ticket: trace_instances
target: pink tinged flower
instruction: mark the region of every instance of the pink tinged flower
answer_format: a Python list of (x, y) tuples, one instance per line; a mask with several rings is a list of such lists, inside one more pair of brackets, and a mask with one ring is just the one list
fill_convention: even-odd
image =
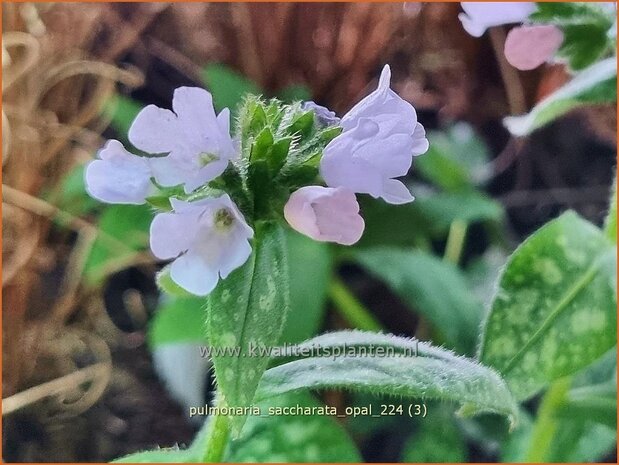
[(344, 131), (330, 142), (324, 150), (319, 172), (329, 187), (345, 187), (356, 193), (366, 193), (376, 198), (382, 198), (389, 203), (398, 204), (411, 202), (414, 198), (402, 182), (393, 178), (406, 175), (411, 166), (413, 157), (425, 153), (429, 146), (423, 126), (418, 122), (416, 113), (412, 105), (401, 98), (390, 89), (390, 68), (385, 66), (381, 74), (378, 88), (352, 108), (340, 121)]
[(511, 65), (520, 70), (531, 70), (541, 65), (553, 57), (563, 42), (564, 36), (560, 29), (553, 25), (537, 25), (533, 26), (523, 26), (514, 28), (510, 30), (506, 38), (504, 51), (506, 59)]
[(357, 242), (361, 237), (365, 226), (363, 218), (359, 214), (359, 206), (353, 192), (342, 187), (332, 188), (317, 186), (305, 186), (292, 193), (284, 208), (284, 215), (287, 221), (293, 229), (317, 241), (333, 242), (344, 245), (351, 245)]
[(458, 15), (464, 29), (471, 35), (475, 37), (481, 37), (488, 28), (501, 25), (513, 23), (520, 23), (526, 20), (536, 9), (535, 2), (461, 2), (461, 6), (464, 12)]
[(164, 186), (172, 186), (184, 184), (185, 191), (189, 193), (222, 174), (231, 159), (237, 155), (236, 147), (230, 135), (230, 114), (228, 109), (224, 109), (218, 116), (215, 112), (211, 94), (204, 89), (191, 87), (180, 87), (175, 90), (172, 105), (174, 111), (159, 108), (153, 105), (148, 105), (137, 116), (129, 130), (129, 140), (135, 147), (150, 154), (167, 155), (152, 158), (152, 172), (158, 183)]
[(171, 199), (173, 212), (157, 214), (151, 224), (150, 235), (150, 244), (153, 255), (164, 260), (173, 259), (169, 275), (179, 286), (196, 295), (208, 295), (215, 287), (220, 278), (225, 279), (232, 271), (244, 264), (251, 254), (251, 248), (249, 241), (253, 236), (253, 231), (246, 223), (241, 213), (228, 195), (225, 194), (217, 198), (209, 198), (191, 202)]
[(148, 158), (135, 155), (127, 151), (118, 140), (110, 140), (98, 153), (98, 158), (89, 163), (85, 171), (85, 182), (88, 193), (93, 197), (103, 202), (110, 203), (133, 204), (145, 204), (145, 198), (152, 194), (155, 188), (151, 181), (152, 174)]

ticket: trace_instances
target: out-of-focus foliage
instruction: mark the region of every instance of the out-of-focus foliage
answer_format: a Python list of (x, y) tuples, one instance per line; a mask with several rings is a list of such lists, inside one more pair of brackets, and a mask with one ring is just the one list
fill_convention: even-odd
[(462, 272), (452, 264), (425, 252), (399, 250), (395, 248), (372, 248), (355, 253), (353, 258), (373, 275), (382, 280), (417, 313), (427, 317), (437, 331), (434, 339), (445, 343), (448, 347), (453, 348), (459, 353), (472, 354), (475, 348), (482, 311), (482, 304), (471, 295)]
[(124, 268), (127, 264), (132, 262), (136, 255), (148, 248), (148, 230), (152, 217), (152, 213), (148, 207), (141, 205), (113, 205), (105, 209), (100, 216), (98, 226), (100, 233), (88, 256), (84, 269), (84, 277), (87, 283), (96, 284), (112, 272)]
[(524, 136), (551, 122), (574, 108), (584, 105), (616, 101), (617, 73), (616, 57), (612, 57), (596, 63), (576, 74), (572, 80), (541, 101), (526, 115), (509, 117), (505, 119), (505, 124), (508, 130), (516, 136)]
[(559, 52), (559, 56), (566, 59), (571, 67), (576, 70), (582, 69), (592, 64), (605, 55), (611, 52), (616, 38), (611, 36), (609, 32), (616, 18), (616, 6), (609, 2), (605, 4), (601, 3), (573, 2), (537, 2), (537, 12), (532, 14), (530, 19), (534, 22), (549, 23), (556, 25), (561, 29), (564, 35), (564, 40)]

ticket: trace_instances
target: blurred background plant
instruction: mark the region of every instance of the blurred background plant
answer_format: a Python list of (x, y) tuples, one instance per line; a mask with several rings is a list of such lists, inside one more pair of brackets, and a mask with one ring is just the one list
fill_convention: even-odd
[[(485, 306), (493, 294), (497, 273), (515, 246), (544, 223), (570, 208), (599, 225), (606, 215), (615, 163), (616, 137), (616, 104), (604, 103), (578, 108), (525, 138), (512, 138), (501, 120), (528, 111), (571, 78), (562, 63), (520, 73), (506, 64), (496, 36), (473, 39), (460, 28), (458, 4), (243, 4), (3, 4), (3, 14), (3, 454), (8, 461), (105, 461), (156, 445), (189, 444), (198, 425), (187, 417), (188, 408), (210, 400), (209, 365), (196, 348), (204, 342), (202, 300), (158, 295), (153, 277), (159, 267), (147, 250), (151, 212), (147, 206), (100, 205), (84, 193), (83, 166), (109, 136), (126, 142), (127, 130), (137, 111), (150, 102), (168, 108), (173, 89), (182, 85), (206, 86), (213, 94), (216, 108), (234, 107), (247, 91), (288, 101), (312, 99), (342, 113), (371, 88), (383, 62), (392, 64), (395, 89), (418, 109), (420, 121), (429, 129), (430, 152), (417, 160), (409, 179), (418, 200), (398, 208), (368, 199), (361, 205), (367, 226), (363, 239), (355, 248), (332, 247), (289, 233), (292, 294), (292, 308), (282, 342), (298, 342), (328, 330), (351, 328), (386, 331), (432, 341), (473, 357)], [(428, 418), (346, 418), (340, 425), (330, 419), (269, 418), (269, 427), (252, 418), (245, 440), (232, 452), (232, 461), (522, 461), (531, 445), (533, 418), (509, 436), (506, 425), (491, 416), (471, 421), (454, 417), (450, 407), (430, 403)], [(556, 424), (547, 461), (615, 461), (616, 413), (615, 358), (612, 353), (573, 380), (570, 400)], [(381, 404), (378, 396), (326, 391), (322, 400), (334, 406)], [(294, 451), (277, 437), (301, 429), (302, 439)], [(537, 397), (525, 404), (525, 420), (544, 407)], [(280, 401), (314, 405), (311, 395), (297, 395)], [(260, 448), (268, 438), (271, 448)]]

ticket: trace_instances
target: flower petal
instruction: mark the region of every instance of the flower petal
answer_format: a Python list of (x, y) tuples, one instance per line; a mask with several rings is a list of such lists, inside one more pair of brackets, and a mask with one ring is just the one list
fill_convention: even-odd
[(149, 159), (149, 160), (153, 175), (156, 180), (161, 186), (168, 187), (183, 185), (186, 179), (195, 173), (191, 170), (184, 169), (183, 165), (179, 164), (177, 160), (169, 156), (163, 157), (154, 157)]
[(383, 191), (381, 197), (388, 203), (397, 205), (412, 202), (414, 198), (408, 189), (401, 181), (394, 179), (389, 179), (385, 181)]
[(91, 161), (85, 169), (85, 182), (88, 193), (93, 197), (101, 201), (109, 203), (136, 204), (145, 204), (145, 199), (154, 188), (150, 179), (152, 175), (147, 159), (128, 152), (119, 141), (110, 140), (98, 154), (100, 159)]
[(417, 121), (417, 115), (412, 105), (408, 102), (404, 100), (389, 88), (391, 76), (390, 66), (385, 64), (380, 76), (378, 88), (358, 103), (348, 112), (342, 118), (340, 124), (345, 130), (351, 129), (358, 125), (360, 118), (375, 118), (381, 115), (385, 118), (389, 118), (406, 125), (407, 130), (412, 131)]
[(129, 141), (137, 148), (145, 152), (152, 154), (167, 153), (172, 151), (177, 144), (177, 140), (179, 131), (176, 115), (169, 110), (162, 109), (154, 105), (148, 105), (138, 113), (131, 126), (128, 132)]
[(251, 255), (252, 249), (245, 235), (237, 232), (232, 242), (234, 244), (222, 258), (219, 271), (222, 279), (227, 278), (230, 273), (244, 264)]
[(191, 293), (200, 296), (208, 295), (217, 285), (219, 278), (218, 271), (210, 266), (199, 256), (195, 254), (187, 253), (176, 259), (171, 265), (170, 276), (177, 284)]
[(203, 167), (190, 173), (185, 174), (185, 184), (184, 188), (186, 193), (192, 193), (194, 190), (219, 176), (225, 171), (229, 163), (227, 159), (217, 159), (210, 162)]
[(418, 156), (426, 153), (429, 148), (429, 142), (426, 137), (426, 133), (425, 129), (422, 124), (418, 122), (415, 127), (412, 138), (413, 138), (412, 147), (413, 152), (413, 156)]
[(161, 259), (168, 259), (175, 258), (189, 250), (195, 241), (199, 228), (199, 213), (193, 213), (179, 214), (175, 212), (167, 213), (158, 213), (153, 220), (150, 227), (150, 246), (152, 251), (155, 256)]
[(293, 229), (307, 236), (319, 241), (335, 242), (344, 245), (352, 245), (360, 239), (365, 226), (363, 219), (359, 214), (359, 206), (356, 200), (354, 193), (344, 188), (327, 188), (320, 186), (307, 186), (299, 189), (292, 194), (284, 209), (284, 216)]

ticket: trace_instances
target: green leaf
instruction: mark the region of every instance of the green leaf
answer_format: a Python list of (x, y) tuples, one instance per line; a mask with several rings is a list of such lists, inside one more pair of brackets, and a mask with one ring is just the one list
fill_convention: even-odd
[(615, 58), (608, 58), (593, 65), (576, 74), (574, 78), (562, 87), (542, 100), (527, 115), (504, 118), (504, 125), (514, 136), (524, 136), (549, 123), (573, 109), (582, 105), (612, 102), (616, 101), (616, 87), (617, 67)]
[(325, 415), (285, 415), (283, 408), (321, 408), (320, 404), (309, 393), (293, 393), (276, 397), (258, 404), (263, 416), (251, 416), (248, 420), (242, 437), (231, 443), (226, 459), (227, 462), (238, 463), (322, 463), (329, 462), (348, 463), (361, 462), (361, 457), (353, 442), (344, 429), (335, 419)]
[[(286, 321), (280, 344), (287, 343), (298, 343), (315, 335), (320, 327), (326, 310), (327, 290), (333, 267), (333, 258), (328, 244), (312, 240), (294, 231), (287, 230), (286, 239), (288, 250), (290, 293), (290, 313)], [(308, 266), (308, 261), (311, 256), (311, 266)]]
[(267, 159), (269, 149), (272, 145), (274, 141), (273, 136), (269, 128), (265, 127), (258, 135), (253, 143), (251, 147), (251, 153), (250, 158), (252, 161), (257, 160), (263, 160)]
[[(289, 308), (289, 288), (285, 238), (283, 227), (275, 223), (256, 223), (255, 228), (255, 235), (252, 255), (244, 265), (231, 273), (226, 279), (222, 280), (208, 298), (207, 329), (207, 339), (213, 348), (230, 348), (228, 353), (213, 354), (213, 361), (220, 394), (227, 405), (233, 407), (245, 407), (252, 404), (256, 388), (269, 361), (269, 354), (251, 353), (251, 346), (271, 348), (278, 343)], [(238, 436), (245, 421), (245, 417), (235, 416), (230, 419), (234, 434)]]
[(468, 189), (483, 182), (488, 176), (488, 170), (489, 152), (486, 146), (469, 125), (461, 122), (444, 131), (427, 133), (430, 143), (430, 147), (427, 153), (415, 160), (415, 170), (423, 177), (448, 192), (457, 192)]
[(572, 69), (582, 69), (592, 64), (611, 48), (611, 39), (608, 34), (615, 18), (615, 11), (611, 9), (604, 9), (600, 4), (581, 2), (538, 2), (536, 12), (531, 15), (530, 19), (534, 22), (545, 24), (554, 24), (562, 29), (564, 36), (563, 42), (557, 55), (566, 59)]
[(309, 111), (304, 113), (292, 122), (292, 123), (287, 130), (288, 133), (293, 134), (299, 134), (303, 138), (308, 136), (313, 131), (314, 127), (314, 112)]
[(101, 233), (95, 242), (87, 259), (84, 269), (85, 281), (90, 285), (97, 285), (111, 272), (119, 270), (130, 264), (131, 259), (138, 253), (148, 246), (148, 233), (152, 217), (151, 209), (144, 205), (112, 205), (104, 210), (100, 217), (98, 226)]
[(616, 381), (611, 381), (604, 383), (572, 389), (568, 393), (566, 401), (558, 411), (557, 416), (561, 418), (565, 418), (573, 420), (590, 421), (602, 424), (615, 429), (617, 428), (617, 390)]
[(417, 427), (411, 436), (405, 442), (401, 457), (402, 463), (463, 463), (468, 462), (468, 455), (464, 439), (453, 419), (446, 410), (437, 406), (427, 418), (420, 418), (417, 422)]
[(247, 94), (252, 94), (257, 95), (261, 93), (260, 88), (253, 82), (237, 72), (224, 65), (218, 64), (211, 64), (202, 69), (202, 78), (206, 86), (212, 95), (215, 108), (220, 111), (224, 108), (228, 108), (233, 112)]
[(557, 54), (560, 57), (566, 58), (573, 70), (581, 70), (594, 63), (609, 50), (610, 44), (607, 33), (609, 27), (605, 24), (575, 24), (562, 27), (564, 38), (563, 43)]
[[(616, 431), (603, 425), (588, 420), (579, 416), (573, 418), (558, 416), (555, 420), (557, 427), (551, 445), (545, 458), (546, 463), (581, 463), (598, 462), (607, 454), (611, 453), (616, 443)], [(500, 461), (504, 463), (520, 463), (526, 461), (526, 455), (532, 439), (533, 425), (531, 418), (526, 412), (521, 412), (519, 425), (503, 444)]]
[(617, 433), (615, 429), (599, 424), (587, 421), (582, 421), (578, 419), (574, 421), (567, 420), (559, 422), (559, 427), (555, 435), (549, 454), (548, 462), (561, 463), (584, 463), (597, 462), (601, 460), (607, 455), (611, 454), (616, 447)]
[[(296, 346), (299, 351), (314, 351), (320, 347), (321, 353), (277, 366), (268, 370), (263, 377), (256, 398), (261, 400), (285, 393), (308, 389), (344, 389), (415, 398), (444, 400), (464, 404), (461, 413), (471, 415), (482, 412), (491, 412), (507, 415), (514, 423), (517, 407), (507, 386), (495, 371), (467, 358), (457, 356), (447, 350), (436, 348), (420, 341), (387, 335), (358, 331), (340, 331), (316, 337)], [(379, 352), (367, 352), (382, 347), (384, 356), (378, 356)]]
[(482, 363), (494, 367), (504, 376), (518, 399), (526, 399), (552, 381), (575, 372), (590, 364), (616, 344), (616, 250), (598, 228), (571, 212), (567, 212), (544, 226), (525, 241), (511, 256), (502, 275), (485, 326), (480, 353)]
[(452, 264), (424, 252), (399, 250), (394, 248), (382, 247), (357, 251), (351, 256), (372, 274), (382, 280), (414, 310), (428, 318), (434, 326), (444, 337), (448, 345), (466, 353), (472, 353), (475, 346), (482, 309), (481, 304), (475, 300), (468, 288), (463, 274)]
[(473, 223), (483, 221), (494, 221), (498, 222), (502, 220), (504, 216), (504, 210), (500, 203), (487, 196), (475, 191), (453, 194), (447, 193), (418, 198), (412, 207), (419, 210), (432, 230), (439, 234), (446, 231), (454, 221), (463, 221), (467, 223)]
[(164, 303), (158, 307), (150, 324), (148, 334), (149, 346), (154, 347), (165, 344), (184, 342), (195, 342), (205, 344), (204, 325), (206, 311), (205, 307), (206, 303), (204, 298), (192, 297), (186, 297), (184, 298), (173, 298), (165, 299)]

